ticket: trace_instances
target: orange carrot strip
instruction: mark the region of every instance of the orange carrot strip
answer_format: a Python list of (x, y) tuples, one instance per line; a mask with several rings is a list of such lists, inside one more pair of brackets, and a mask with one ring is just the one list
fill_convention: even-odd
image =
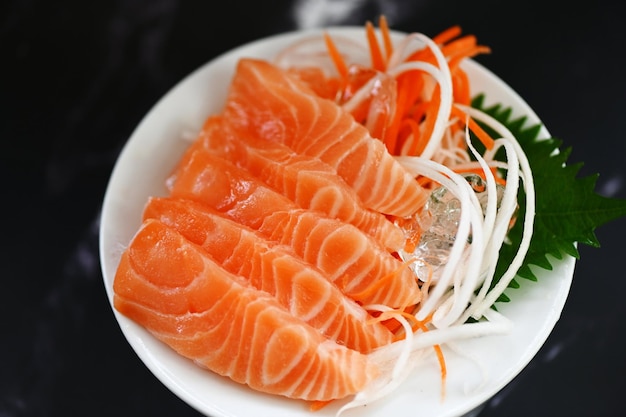
[(438, 361), (440, 366), (441, 378), (441, 382), (442, 398), (444, 398), (446, 390), (445, 389), (446, 385), (447, 369), (445, 359), (440, 345), (434, 345), (433, 347), (436, 353)]
[[(406, 339), (406, 332), (401, 332), (399, 333), (394, 335), (393, 341), (395, 342)], [(415, 322), (415, 316), (404, 311), (398, 311), (396, 313), (408, 319), (414, 319)], [(414, 323), (411, 327), (413, 333), (414, 333), (420, 328), (418, 323)], [(404, 327), (400, 327), (402, 328), (398, 328), (399, 331), (401, 329), (404, 330)]]
[(402, 123), (402, 131), (406, 131), (408, 127), (409, 133), (403, 137), (402, 143), (406, 142), (411, 135), (413, 136), (413, 145), (414, 147), (422, 145), (418, 145), (421, 141), (422, 136), (418, 122), (412, 118), (405, 118)]
[[(430, 189), (429, 185), (433, 183), (431, 179), (427, 177), (422, 176), (417, 179), (418, 184), (423, 188), (428, 189)], [(436, 187), (431, 187), (434, 188)]]
[(421, 101), (421, 95), (424, 85), (424, 81), (423, 72), (419, 71), (411, 71), (403, 75), (401, 87), (399, 82), (399, 88), (403, 88), (406, 92), (406, 103), (405, 107), (404, 114), (408, 113), (412, 106)]
[[(440, 367), (442, 387), (442, 397), (446, 396), (445, 395), (445, 383), (447, 375), (447, 369), (445, 359), (440, 344), (433, 345)], [(425, 326), (432, 318), (432, 312), (424, 321), (418, 322), (419, 329), (425, 332), (430, 330)]]
[(437, 35), (432, 38), (435, 43), (439, 45), (442, 45), (446, 43), (460, 35), (462, 31), (460, 25), (455, 25), (443, 31)]
[(412, 53), (409, 57), (404, 60), (407, 61), (421, 61), (429, 63), (434, 65), (438, 67), (435, 56), (430, 48), (423, 48)]
[(491, 52), (491, 50), (489, 47), (481, 45), (476, 45), (466, 50), (461, 51), (450, 58), (448, 64), (451, 70), (453, 70), (458, 67), (460, 63), (463, 59), (473, 57), (480, 54), (487, 54)]
[(394, 48), (391, 39), (388, 23), (386, 17), (382, 14), (379, 19), (379, 25), (382, 35), (387, 61), (387, 63), (393, 52)]
[(385, 143), (389, 152), (395, 155), (395, 150), (398, 139), (398, 135), (401, 128), (402, 119), (406, 110), (407, 104), (407, 96), (409, 89), (403, 87), (403, 86), (399, 79), (398, 85), (395, 112), (392, 119), (387, 128), (384, 139), (384, 143)]
[(362, 124), (364, 123), (367, 118), (367, 116), (369, 112), (369, 107), (371, 102), (371, 98), (368, 98), (367, 100), (362, 103), (351, 112), (351, 113), (356, 121)]
[[(390, 332), (394, 334), (394, 341), (400, 340), (395, 337), (397, 332), (402, 328), (402, 325), (398, 320), (394, 318), (389, 318), (391, 319), (383, 319), (382, 323), (385, 327), (389, 329)], [(407, 313), (416, 306), (410, 306), (405, 309)], [(379, 316), (382, 318), (387, 317), (384, 315)]]
[(417, 101), (417, 99), (411, 109), (410, 116), (414, 120), (419, 123), (423, 120), (430, 105), (430, 102), (426, 101)]
[(474, 35), (466, 35), (442, 46), (441, 49), (442, 53), (447, 57), (455, 55), (458, 53), (462, 53), (462, 51), (467, 50), (477, 45), (476, 38)]
[(370, 50), (372, 65), (373, 68), (378, 71), (386, 71), (386, 65), (381, 52), (380, 47), (376, 38), (375, 30), (373, 25), (369, 20), (366, 25), (367, 38)]
[(433, 131), (437, 113), (439, 109), (440, 103), (439, 85), (437, 85), (434, 90), (432, 99), (428, 102), (426, 112), (425, 111), (426, 116), (424, 122), (423, 129), (420, 135), (420, 141), (417, 143), (414, 142), (408, 154), (411, 155), (419, 155), (422, 153), (431, 137)]
[(487, 149), (492, 149), (494, 145), (494, 141), (489, 134), (482, 129), (475, 121), (464, 112), (456, 106), (453, 105), (451, 115), (458, 117), (460, 121), (467, 124), (470, 130), (474, 133)]
[[(399, 330), (401, 326), (396, 317), (388, 317), (393, 314), (402, 316), (410, 322), (412, 322), (411, 326), (413, 333), (417, 332), (419, 330), (425, 332), (429, 331), (427, 324), (432, 321), (433, 313), (431, 313), (423, 320), (418, 320), (414, 314), (415, 306), (408, 306), (403, 309), (396, 309), (384, 312), (380, 312), (377, 316), (369, 320), (368, 323), (380, 322), (389, 328)], [(397, 334), (394, 341), (403, 340), (407, 336), (404, 334)], [(394, 330), (391, 331), (395, 333)]]
[(331, 58), (338, 72), (343, 80), (347, 80), (348, 76), (348, 69), (346, 63), (341, 55), (332, 39), (328, 33), (324, 33), (325, 43)]
[(419, 127), (419, 125), (423, 118), (428, 107), (428, 103), (420, 101), (415, 103), (414, 103), (410, 110), (401, 121), (398, 132), (397, 143), (395, 147), (395, 152), (400, 153), (404, 146), (410, 135), (413, 134), (413, 147), (418, 146), (416, 143), (420, 141), (422, 136)]
[(453, 90), (453, 102), (465, 105), (470, 105), (471, 101), (471, 97), (469, 81), (467, 75), (464, 71), (457, 67), (457, 70), (453, 72), (452, 78)]
[[(396, 137), (401, 128), (402, 119), (408, 117), (410, 111), (412, 111), (416, 104), (421, 103), (420, 99), (420, 95), (424, 82), (421, 71), (410, 71), (400, 75), (397, 79), (397, 86), (398, 94), (396, 102), (396, 110), (395, 117), (392, 123), (396, 125), (391, 129)], [(398, 140), (390, 137), (385, 141), (389, 144), (388, 149), (398, 149)]]

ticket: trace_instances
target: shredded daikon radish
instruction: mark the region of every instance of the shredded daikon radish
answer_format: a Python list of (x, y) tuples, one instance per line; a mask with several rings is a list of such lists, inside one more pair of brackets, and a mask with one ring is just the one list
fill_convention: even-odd
[(386, 306), (378, 305), (369, 305), (368, 309), (379, 311), (386, 317), (392, 317), (399, 321), (404, 329), (406, 335), (405, 339), (392, 343), (397, 349), (394, 355), (388, 355), (385, 350), (389, 345), (382, 350), (372, 352), (370, 356), (373, 362), (378, 364), (381, 372), (380, 376), (371, 383), (363, 390), (356, 394), (352, 400), (346, 404), (338, 411), (337, 416), (349, 409), (364, 405), (385, 397), (392, 392), (410, 376), (415, 366), (419, 363), (418, 356), (425, 353), (413, 348), (414, 340), (414, 335), (411, 326), (406, 319), (402, 315)]
[[(533, 231), (535, 212), (535, 198), (534, 185), (531, 168), (527, 158), (523, 150), (511, 132), (502, 124), (490, 116), (476, 109), (467, 107), (465, 110), (472, 117), (487, 124), (503, 137), (508, 139), (508, 143), (510, 144), (518, 158), (521, 171), (520, 175), (526, 196), (526, 209), (524, 215), (524, 225), (522, 238), (519, 249), (509, 267), (500, 279), (497, 285), (489, 292), (480, 306), (476, 308), (474, 316), (479, 316), (491, 307), (508, 286), (517, 273), (529, 248)], [(517, 196), (511, 196), (512, 199)]]

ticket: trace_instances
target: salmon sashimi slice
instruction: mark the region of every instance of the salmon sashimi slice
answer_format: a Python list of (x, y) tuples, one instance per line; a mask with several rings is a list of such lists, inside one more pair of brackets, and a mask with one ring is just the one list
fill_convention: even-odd
[(388, 152), (382, 141), (372, 138), (366, 127), (356, 122), (352, 116), (333, 101), (319, 97), (305, 84), (289, 72), (263, 60), (248, 58), (239, 60), (230, 88), (223, 114), (240, 128), (264, 139), (285, 144), (297, 152), (317, 157), (329, 165), (354, 189), (366, 206), (383, 213), (403, 217), (411, 216), (420, 209), (428, 198), (428, 193), (416, 181)]
[(172, 197), (195, 200), (215, 209), (242, 224), (255, 229), (261, 225), (265, 217), (278, 210), (298, 208), (296, 204), (288, 198), (262, 183), (259, 179), (240, 169), (228, 161), (213, 154), (203, 147), (193, 144), (183, 156), (173, 175), (166, 182)]
[(144, 219), (154, 218), (175, 229), (189, 240), (205, 249), (210, 256), (227, 271), (247, 278), (254, 287), (272, 295), (295, 316), (305, 321), (327, 337), (350, 348), (365, 353), (391, 342), (393, 336), (386, 326), (375, 320), (359, 305), (347, 297), (318, 270), (294, 255), (290, 248), (267, 240), (257, 232), (233, 221), (202, 204), (187, 200), (152, 197), (144, 210)]
[(171, 197), (189, 199), (205, 204), (237, 222), (259, 231), (267, 238), (290, 246), (299, 257), (315, 266), (326, 274), (347, 295), (362, 304), (385, 304), (395, 308), (415, 304), (421, 300), (421, 293), (414, 274), (394, 257), (377, 241), (351, 224), (324, 216), (320, 213), (300, 208), (293, 202), (267, 186), (255, 177), (226, 160), (213, 154), (203, 147), (193, 146), (185, 157), (186, 163), (180, 165), (170, 186)]
[(336, 284), (345, 294), (362, 304), (382, 304), (396, 308), (417, 304), (421, 299), (421, 291), (414, 275), (408, 267), (379, 246), (373, 245), (367, 235), (355, 232), (356, 228), (348, 223), (339, 223), (331, 221), (322, 221), (312, 212), (304, 210), (278, 211), (266, 218), (259, 230), (269, 238), (292, 247), (301, 258), (328, 274), (330, 280)]
[(405, 241), (404, 233), (381, 213), (365, 208), (354, 190), (329, 166), (317, 158), (295, 152), (285, 145), (261, 139), (241, 131), (237, 134), (223, 117), (211, 116), (205, 123), (198, 141), (209, 149), (216, 155), (223, 157), (262, 180), (262, 181), (290, 199), (303, 208), (320, 211), (329, 216), (352, 224), (369, 234), (393, 252), (403, 248)]
[(327, 401), (346, 397), (360, 391), (379, 374), (377, 366), (369, 361), (367, 356), (327, 339), (309, 325), (294, 316), (270, 295), (253, 287), (244, 279), (227, 271), (207, 255), (205, 251), (159, 221), (149, 218), (143, 224), (122, 256), (114, 281), (114, 306), (121, 313), (134, 320), (180, 354), (219, 374), (263, 392), (304, 400)]

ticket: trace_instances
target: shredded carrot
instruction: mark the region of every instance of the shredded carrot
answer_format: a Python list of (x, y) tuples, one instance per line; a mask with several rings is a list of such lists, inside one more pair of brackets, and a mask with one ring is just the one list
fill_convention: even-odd
[[(368, 120), (370, 106), (374, 103), (371, 96), (356, 106), (351, 112), (356, 121), (362, 124), (367, 124), (371, 135), (383, 141), (391, 154), (420, 155), (426, 147), (432, 135), (440, 104), (439, 90), (440, 86), (436, 84), (430, 98), (423, 97), (425, 75), (423, 71), (413, 70), (401, 74), (396, 78), (395, 97), (386, 109), (381, 107), (380, 114), (374, 114), (375, 119)], [(347, 64), (329, 35), (325, 34), (325, 41), (330, 56), (343, 82), (343, 100), (347, 100), (360, 88), (379, 72), (384, 72), (393, 49), (390, 32), (386, 18), (383, 14), (379, 19), (379, 27), (382, 40), (379, 42), (374, 26), (370, 21), (366, 22), (365, 28), (371, 61), (371, 68), (361, 68), (353, 74), (349, 73)], [(454, 25), (432, 38), (447, 59), (452, 79), (453, 103), (467, 105), (471, 104), (471, 93), (467, 74), (461, 69), (460, 64), (463, 59), (483, 53), (490, 53), (490, 48), (478, 44), (475, 35), (461, 36), (462, 31), (460, 25)], [(492, 149), (493, 141), (474, 120), (461, 117), (461, 110), (453, 105), (451, 117), (457, 117), (471, 129), (488, 149)], [(431, 48), (421, 48), (410, 54), (406, 61), (419, 60), (438, 66), (437, 62)], [(451, 145), (464, 147), (463, 142)]]
[(390, 58), (394, 50), (387, 21), (385, 16), (381, 15), (379, 19), (379, 26), (382, 34), (383, 44), (384, 45), (387, 62)]
[(356, 121), (362, 124), (367, 120), (367, 117), (369, 113), (369, 106), (371, 102), (371, 98), (367, 100), (366, 100), (362, 103), (355, 109), (351, 112), (352, 115)]
[(453, 90), (454, 102), (459, 103), (465, 105), (469, 105), (471, 102), (471, 94), (469, 85), (469, 81), (467, 75), (464, 71), (459, 68), (454, 72), (452, 78)]
[(462, 29), (459, 25), (455, 25), (441, 32), (437, 35), (432, 38), (435, 43), (439, 45), (442, 45), (457, 37), (462, 33)]
[(324, 33), (325, 43), (331, 58), (341, 78), (346, 82), (348, 78), (348, 68), (341, 54), (337, 48), (334, 42), (328, 33)]
[(413, 136), (413, 142), (415, 147), (423, 148), (423, 142), (422, 138), (423, 136), (420, 130), (419, 125), (417, 121), (411, 118), (406, 118), (408, 119), (403, 120), (401, 128), (406, 131), (408, 127), (408, 132), (407, 134), (402, 142), (405, 142), (409, 136)]
[[(414, 120), (410, 124), (421, 123), (430, 102), (421, 101), (420, 96), (424, 83), (423, 72), (419, 71), (411, 71), (401, 75), (398, 79), (398, 98), (396, 108), (396, 116), (392, 121), (392, 125), (389, 130), (390, 133), (386, 136), (385, 141), (391, 152), (396, 153), (400, 153), (404, 145), (404, 140), (398, 136), (406, 125), (408, 120)], [(417, 144), (418, 137), (429, 137), (426, 135), (414, 135), (413, 147), (424, 148), (426, 144)], [(413, 133), (419, 132), (419, 129), (413, 129)], [(407, 154), (416, 154), (414, 150)], [(396, 137), (391, 137), (392, 131)]]
[[(415, 323), (416, 320), (414, 315), (409, 313), (405, 311), (394, 311), (395, 314), (403, 317), (408, 320), (413, 321), (413, 324), (411, 324), (411, 329), (414, 334), (417, 331), (419, 327), (417, 323)], [(400, 341), (406, 339), (406, 335), (404, 327), (396, 320), (398, 327), (394, 333), (394, 342)]]
[(383, 72), (386, 70), (386, 63), (383, 58), (381, 50), (377, 40), (375, 30), (372, 23), (369, 20), (366, 24), (367, 39), (369, 44), (370, 51), (372, 63), (372, 66), (375, 70)]
[(420, 134), (421, 140), (417, 143), (413, 143), (413, 145), (407, 153), (409, 155), (420, 155), (426, 147), (428, 141), (432, 134), (439, 109), (440, 104), (439, 87), (437, 84), (434, 90), (432, 99), (427, 103), (425, 112), (424, 127)]
[(420, 186), (425, 189), (435, 189), (439, 184), (436, 183), (431, 179), (427, 177), (422, 176), (417, 178), (417, 181)]
[(466, 51), (471, 49), (478, 44), (474, 35), (466, 35), (455, 40), (441, 46), (441, 50), (445, 56), (450, 57), (458, 55), (464, 55)]
[(494, 145), (494, 141), (489, 134), (482, 129), (475, 121), (464, 112), (456, 106), (452, 106), (452, 115), (458, 117), (461, 122), (467, 123), (470, 130), (474, 133), (487, 149), (492, 149)]
[[(447, 369), (444, 355), (441, 346), (437, 344), (433, 345), (440, 367), (441, 378), (442, 390), (442, 400), (445, 396), (445, 390), (447, 373)], [(423, 321), (417, 321), (420, 330), (426, 332), (430, 329), (425, 325), (432, 320), (433, 314), (434, 313), (430, 313)]]
[(491, 52), (491, 49), (488, 47), (480, 45), (474, 45), (474, 46), (465, 50), (460, 53), (450, 57), (448, 64), (452, 72), (459, 67), (460, 63), (463, 59), (473, 57), (480, 54), (486, 54)]
[(445, 396), (446, 389), (446, 385), (447, 369), (445, 360), (441, 346), (437, 344), (433, 346), (434, 350), (435, 350), (440, 367), (441, 378), (442, 401)]
[[(386, 318), (390, 315), (388, 314), (381, 315), (379, 320), (382, 320), (382, 325), (389, 329), (390, 332), (394, 334), (394, 341), (398, 340), (396, 334), (401, 328), (402, 330), (402, 325), (399, 321), (394, 318)], [(409, 309), (415, 306), (408, 306), (405, 311), (409, 312)], [(399, 313), (399, 312), (395, 310), (393, 311)]]

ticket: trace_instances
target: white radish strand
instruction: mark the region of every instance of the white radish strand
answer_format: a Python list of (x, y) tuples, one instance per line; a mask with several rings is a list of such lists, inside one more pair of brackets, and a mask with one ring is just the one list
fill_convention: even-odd
[[(499, 230), (498, 226), (501, 222), (497, 221), (503, 217), (503, 209), (498, 210), (497, 203), (497, 191), (495, 178), (487, 163), (475, 148), (471, 142), (469, 132), (468, 123), (466, 123), (466, 143), (470, 151), (474, 156), (478, 164), (482, 170), (485, 178), (487, 197), (487, 202), (484, 214), (484, 228), (483, 230), (485, 237), (484, 245), (482, 249), (483, 254), (481, 271), (483, 278), (475, 289), (480, 288), (479, 294), (475, 297), (471, 296), (470, 305), (479, 300), (484, 298), (491, 284), (496, 269), (498, 253), (506, 234), (494, 233)], [(517, 194), (517, 186), (518, 180), (516, 177), (515, 180), (507, 183), (507, 190), (513, 189), (513, 193)], [(470, 308), (468, 307), (463, 314), (459, 316), (458, 322), (462, 323), (468, 320)], [(509, 171), (510, 175), (517, 177), (517, 171), (513, 172)], [(509, 220), (513, 213), (508, 216)]]
[[(414, 175), (423, 175), (435, 181), (444, 187), (460, 201), (461, 207), (461, 213), (456, 238), (450, 251), (449, 257), (440, 277), (435, 284), (433, 289), (425, 298), (417, 315), (418, 320), (423, 320), (436, 309), (445, 293), (451, 288), (455, 288), (452, 295), (456, 300), (447, 316), (434, 318), (433, 323), (439, 326), (447, 326), (462, 314), (462, 309), (466, 306), (474, 287), (479, 279), (482, 261), (483, 233), (483, 224), (482, 211), (476, 195), (464, 176), (453, 171), (447, 167), (421, 157), (414, 157), (405, 156), (395, 158)], [(471, 231), (472, 243), (469, 248), (471, 255), (467, 264), (460, 268), (461, 263)], [(455, 276), (463, 276), (463, 283), (453, 281)]]
[[(336, 416), (347, 409), (367, 404), (382, 398), (390, 393), (409, 377), (413, 370), (419, 363), (419, 355), (426, 355), (435, 346), (441, 346), (467, 339), (487, 336), (507, 334), (511, 331), (512, 325), (511, 321), (496, 311), (490, 310), (484, 314), (485, 320), (471, 323), (466, 323), (450, 327), (430, 330), (424, 332), (420, 332), (418, 336), (399, 341), (379, 348), (369, 354), (370, 359), (375, 363), (383, 365), (381, 369), (385, 369), (384, 364), (395, 361), (396, 365), (393, 369), (393, 377), (389, 378), (389, 372), (383, 372), (383, 376), (374, 381), (362, 391), (356, 394), (352, 400), (340, 409)], [(408, 324), (405, 319), (401, 318), (405, 330), (410, 334), (411, 329), (406, 327)], [(410, 356), (411, 360), (405, 363), (397, 358)], [(394, 372), (403, 364), (400, 372)]]
[[(418, 337), (414, 337), (410, 346), (411, 352), (415, 352), (425, 349), (430, 349), (436, 345), (445, 345), (452, 342), (492, 335), (504, 334), (508, 333), (512, 329), (513, 323), (506, 317), (500, 313), (490, 309), (483, 316), (484, 320), (473, 322), (468, 322), (458, 325), (445, 328), (437, 328), (424, 332), (420, 332)], [(395, 342), (379, 348), (369, 354), (372, 360), (377, 363), (381, 363), (389, 361), (402, 355), (407, 346), (399, 342)]]
[(535, 205), (535, 191), (531, 168), (528, 160), (521, 146), (507, 128), (495, 119), (485, 113), (473, 108), (468, 107), (464, 109), (475, 119), (487, 124), (504, 138), (508, 138), (518, 158), (521, 171), (520, 175), (522, 180), (522, 184), (526, 195), (526, 204), (524, 216), (524, 224), (522, 237), (520, 246), (515, 256), (510, 265), (494, 288), (489, 293), (485, 298), (480, 308), (476, 309), (475, 315), (481, 315), (494, 304), (497, 299), (506, 289), (517, 273), (522, 264), (528, 250), (534, 229)]
[(414, 337), (413, 330), (408, 320), (396, 311), (387, 306), (381, 305), (369, 305), (365, 309), (380, 311), (385, 319), (390, 318), (395, 318), (402, 326), (406, 335), (405, 339), (393, 343), (397, 348), (397, 355), (391, 356), (385, 354), (377, 351), (370, 353), (370, 359), (380, 367), (381, 374), (378, 378), (370, 383), (366, 388), (355, 395), (353, 399), (339, 410), (337, 416), (348, 409), (369, 403), (385, 397), (390, 394), (402, 384), (411, 374), (417, 363), (416, 358), (411, 358), (411, 354), (416, 350), (412, 348)]

